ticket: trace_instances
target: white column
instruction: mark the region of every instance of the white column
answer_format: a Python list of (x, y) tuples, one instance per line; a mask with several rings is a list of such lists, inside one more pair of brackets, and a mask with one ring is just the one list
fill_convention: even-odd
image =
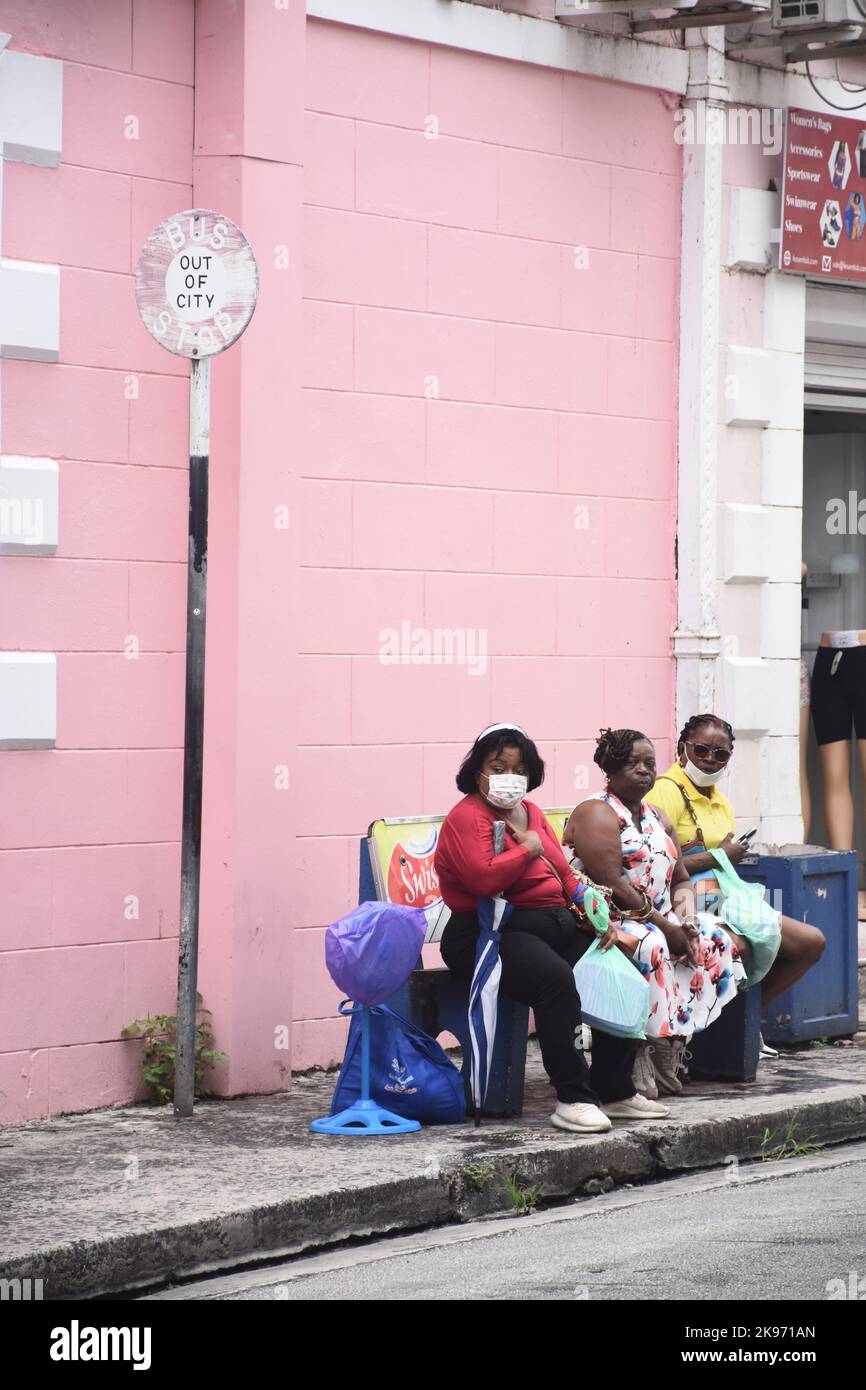
[(771, 233), (779, 224), (778, 196), (734, 189), (728, 267), (733, 275), (763, 274), (763, 338), (761, 347), (729, 345), (725, 351), (725, 417), (733, 452), (741, 450), (755, 463), (755, 479), (741, 501), (729, 499), (721, 509), (721, 530), (724, 540), (721, 580), (725, 587), (724, 609), (731, 615), (753, 612), (754, 621), (724, 640), (724, 710), (741, 739), (730, 792), (741, 816), (759, 819), (761, 840), (774, 843), (797, 842), (801, 837), (798, 726), (802, 504), (803, 389), (805, 318), (805, 280), (769, 269)]
[(714, 709), (717, 662), (721, 644), (717, 608), (716, 517), (717, 469), (717, 398), (719, 375), (721, 228), (723, 173), (723, 145), (718, 136), (725, 117), (726, 85), (723, 29), (716, 27), (704, 31), (688, 30), (687, 39), (690, 65), (684, 119), (680, 310), (678, 533), (678, 618), (673, 647), (677, 661), (677, 727), (695, 712)]

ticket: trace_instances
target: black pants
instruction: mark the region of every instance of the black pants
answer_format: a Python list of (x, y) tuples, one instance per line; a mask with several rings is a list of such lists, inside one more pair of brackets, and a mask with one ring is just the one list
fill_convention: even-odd
[[(560, 1102), (596, 1104), (620, 1100), (635, 1094), (631, 1076), (637, 1044), (594, 1030), (591, 1071), (576, 1043), (575, 1032), (581, 1022), (580, 1002), (572, 969), (593, 941), (593, 934), (579, 929), (572, 914), (566, 908), (514, 909), (502, 933), (500, 989), (506, 996), (533, 1008), (543, 1064)], [(474, 970), (478, 925), (475, 913), (454, 913), (445, 928), (441, 943), (442, 959), (455, 976), (470, 981)]]

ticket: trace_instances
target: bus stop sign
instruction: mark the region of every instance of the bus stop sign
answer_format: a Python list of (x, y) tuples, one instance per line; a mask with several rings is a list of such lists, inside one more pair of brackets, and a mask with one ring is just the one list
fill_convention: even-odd
[(253, 314), (258, 294), (258, 270), (252, 250), (242, 231), (229, 219), (208, 209), (191, 209), (173, 215), (158, 225), (145, 242), (136, 267), (135, 288), (137, 306), (145, 327), (161, 346), (179, 356), (195, 359), (216, 355), (232, 345), (245, 330)]

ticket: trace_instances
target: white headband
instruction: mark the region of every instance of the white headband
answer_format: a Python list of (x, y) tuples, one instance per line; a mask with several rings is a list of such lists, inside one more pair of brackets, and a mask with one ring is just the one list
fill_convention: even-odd
[(475, 741), (476, 743), (492, 732), (509, 730), (510, 731), (515, 731), (526, 737), (525, 732), (522, 727), (511, 723), (498, 723), (490, 726), (481, 732), (477, 737)]

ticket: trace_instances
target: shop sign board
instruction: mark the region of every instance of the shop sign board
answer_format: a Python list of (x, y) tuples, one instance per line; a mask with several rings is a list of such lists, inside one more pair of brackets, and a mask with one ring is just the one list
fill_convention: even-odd
[(779, 270), (846, 282), (866, 283), (866, 110), (859, 120), (818, 112), (792, 108), (787, 111)]

